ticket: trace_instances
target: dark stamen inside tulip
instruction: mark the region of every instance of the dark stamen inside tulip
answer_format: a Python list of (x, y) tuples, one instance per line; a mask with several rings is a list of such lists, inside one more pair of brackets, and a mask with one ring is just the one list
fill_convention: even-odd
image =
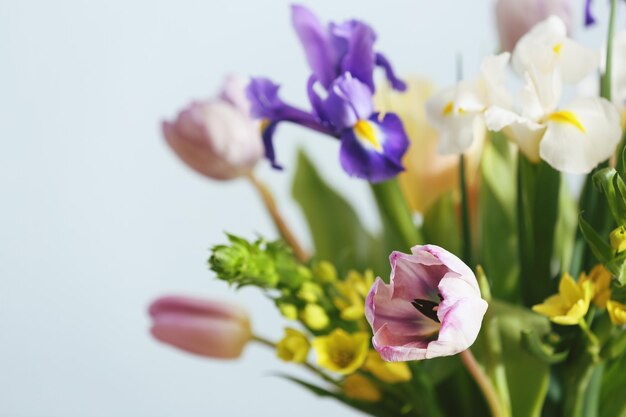
[[(437, 315), (437, 312), (439, 304), (433, 301), (425, 299), (415, 299), (411, 304), (421, 313), (432, 320), (438, 323), (440, 322)], [(440, 300), (443, 297), (439, 296)]]

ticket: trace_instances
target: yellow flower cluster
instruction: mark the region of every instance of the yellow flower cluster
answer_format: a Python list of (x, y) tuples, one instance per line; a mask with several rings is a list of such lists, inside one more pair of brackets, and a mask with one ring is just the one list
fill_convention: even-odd
[(374, 274), (369, 270), (363, 274), (353, 271), (349, 272), (345, 280), (339, 281), (334, 284), (337, 294), (333, 301), (335, 305), (340, 312), (340, 316), (343, 320), (350, 321), (364, 320), (364, 301), (374, 281)]
[(615, 325), (626, 325), (626, 305), (611, 299), (611, 273), (602, 265), (596, 265), (589, 274), (581, 273), (577, 282), (567, 273), (563, 274), (559, 286), (559, 293), (548, 298), (541, 304), (533, 306), (534, 311), (548, 317), (553, 322), (563, 325), (577, 325), (587, 314), (591, 301), (600, 309), (607, 309), (611, 322)]

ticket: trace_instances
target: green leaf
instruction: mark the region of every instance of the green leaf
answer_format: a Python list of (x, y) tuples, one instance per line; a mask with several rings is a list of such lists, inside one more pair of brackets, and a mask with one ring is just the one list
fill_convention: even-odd
[(623, 371), (626, 369), (626, 354), (616, 360), (612, 361), (605, 367), (605, 371), (602, 380), (602, 384), (599, 403), (600, 407), (600, 417), (626, 417), (626, 395), (624, 395), (624, 387), (626, 387), (626, 372)]
[(307, 156), (301, 151), (298, 156), (298, 164), (292, 187), (292, 195), (300, 206), (306, 218), (315, 248), (315, 255), (317, 259), (331, 261), (338, 269), (340, 274), (345, 274), (347, 270), (355, 268), (361, 270), (369, 267), (378, 272), (379, 265), (388, 257), (380, 252), (374, 256), (377, 243), (373, 238), (363, 227), (356, 213), (344, 198), (329, 186), (321, 177)]
[(461, 257), (461, 249), (460, 228), (457, 217), (455, 203), (453, 193), (451, 192), (443, 195), (436, 201), (424, 215), (423, 230), (424, 238), (426, 242), (440, 246)]
[(614, 168), (607, 167), (599, 170), (592, 177), (594, 184), (602, 193), (605, 196), (608, 207), (613, 218), (618, 224), (623, 224), (626, 219), (626, 205), (623, 200), (623, 198), (618, 195), (616, 179), (620, 179), (619, 176)]
[(526, 330), (522, 332), (522, 346), (539, 359), (550, 365), (556, 364), (562, 362), (567, 358), (569, 351), (555, 352), (554, 348), (551, 346), (542, 342), (541, 339), (534, 330)]
[(587, 242), (594, 255), (603, 263), (608, 263), (612, 257), (612, 251), (610, 246), (591, 226), (581, 215), (579, 221), (580, 229), (584, 238)]
[(524, 332), (533, 332), (541, 338), (550, 332), (551, 326), (547, 319), (526, 309), (494, 300), (492, 303), (502, 338), (503, 356), (513, 412), (513, 417), (536, 417), (540, 416), (543, 403), (547, 393), (550, 369), (549, 365), (525, 349), (522, 343), (522, 336)]
[(492, 279), (491, 285), (493, 294), (497, 298), (513, 302), (519, 300), (519, 263), (510, 261), (518, 257), (518, 242), (515, 218), (515, 162), (511, 154), (506, 138), (499, 136), (494, 136), (492, 141), (485, 146), (480, 165), (481, 185), (479, 199), (479, 242), (478, 263), (482, 265)]
[(375, 404), (357, 401), (347, 397), (339, 392), (334, 392), (292, 376), (281, 374), (275, 374), (278, 376), (288, 380), (296, 384), (321, 397), (327, 397), (332, 398), (367, 414), (378, 417), (395, 417), (399, 414), (397, 410), (389, 410), (383, 407), (379, 404)]

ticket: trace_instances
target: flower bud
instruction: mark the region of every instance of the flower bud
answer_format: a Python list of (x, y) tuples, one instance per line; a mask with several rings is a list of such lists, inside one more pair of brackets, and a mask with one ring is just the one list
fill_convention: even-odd
[(289, 328), (285, 328), (285, 336), (276, 344), (277, 356), (284, 361), (289, 362), (301, 363), (305, 362), (310, 348), (310, 344), (305, 334), (297, 330)]
[(239, 357), (243, 349), (252, 336), (248, 315), (241, 308), (227, 303), (181, 296), (167, 296), (155, 300), (148, 309), (153, 321), (151, 333), (157, 340), (196, 355), (225, 359), (233, 359)]
[(573, 15), (572, 14), (571, 5), (569, 0), (498, 0), (496, 4), (496, 14), (497, 24), (502, 50), (507, 51), (512, 51), (519, 39), (538, 23), (553, 15), (560, 17), (565, 23), (569, 32), (571, 32)]
[(264, 153), (259, 126), (249, 115), (249, 104), (245, 98), (243, 82), (239, 82), (236, 78), (230, 77), (227, 81), (220, 97), (208, 101), (193, 102), (186, 108), (181, 111), (173, 122), (163, 121), (162, 130), (167, 142), (184, 163), (196, 171), (208, 177), (219, 180), (228, 180), (244, 175), (252, 169)]
[(612, 231), (610, 234), (610, 242), (612, 249), (619, 253), (622, 252), (626, 249), (626, 226), (620, 226)]

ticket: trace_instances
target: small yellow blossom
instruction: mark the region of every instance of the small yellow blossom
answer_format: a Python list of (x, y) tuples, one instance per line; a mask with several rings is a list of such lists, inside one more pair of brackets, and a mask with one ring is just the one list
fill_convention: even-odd
[(349, 376), (344, 380), (343, 385), (344, 394), (348, 397), (354, 399), (366, 402), (377, 402), (381, 400), (382, 396), (380, 391), (373, 382), (363, 375), (358, 374), (354, 374)]
[(592, 282), (593, 286), (593, 302), (600, 308), (605, 308), (607, 302), (611, 296), (611, 290), (610, 286), (612, 277), (611, 273), (601, 264), (594, 267), (588, 275), (584, 273), (581, 274), (578, 281), (578, 285), (581, 286), (588, 281)]
[(301, 363), (305, 362), (310, 348), (310, 345), (306, 335), (296, 329), (286, 328), (285, 331), (285, 336), (276, 344), (277, 356), (284, 361), (289, 362)]
[(318, 365), (333, 372), (346, 375), (355, 372), (364, 362), (368, 354), (370, 337), (368, 333), (364, 332), (358, 332), (353, 334), (349, 334), (342, 329), (337, 328), (328, 335), (315, 338), (312, 344), (316, 354)]
[(390, 384), (410, 381), (412, 377), (412, 374), (409, 367), (406, 362), (385, 362), (376, 351), (370, 350), (362, 369), (372, 374), (382, 381)]
[(286, 303), (281, 303), (278, 307), (280, 312), (282, 316), (290, 320), (296, 320), (298, 312), (296, 306), (292, 304)]
[(340, 311), (340, 315), (343, 320), (352, 321), (360, 320), (364, 318), (364, 300), (374, 280), (373, 272), (369, 270), (363, 274), (353, 271), (349, 272), (345, 280), (336, 283), (335, 287), (339, 295), (333, 299), (335, 305)]
[(588, 310), (591, 299), (593, 295), (593, 283), (589, 280), (585, 281), (579, 286), (568, 273), (564, 273), (559, 284), (559, 293), (548, 298), (541, 304), (533, 306), (533, 311), (546, 316), (555, 323), (563, 325), (576, 325), (583, 319)]
[(619, 253), (626, 250), (626, 227), (623, 225), (613, 230), (610, 234), (610, 242), (612, 249)]
[(609, 300), (606, 305), (611, 321), (615, 325), (621, 326), (626, 324), (626, 305), (620, 303), (612, 300)]
[(301, 318), (304, 323), (310, 328), (314, 330), (321, 330), (326, 328), (329, 324), (330, 320), (325, 310), (319, 305), (310, 303), (311, 304), (307, 304), (301, 314)]
[(337, 281), (337, 273), (336, 269), (332, 263), (325, 261), (321, 261), (315, 265), (313, 269), (314, 275), (318, 278), (320, 282), (325, 283), (331, 283)]
[(307, 282), (302, 283), (302, 284), (297, 294), (298, 298), (309, 303), (314, 303), (318, 302), (323, 293), (322, 288), (317, 284), (313, 282)]

